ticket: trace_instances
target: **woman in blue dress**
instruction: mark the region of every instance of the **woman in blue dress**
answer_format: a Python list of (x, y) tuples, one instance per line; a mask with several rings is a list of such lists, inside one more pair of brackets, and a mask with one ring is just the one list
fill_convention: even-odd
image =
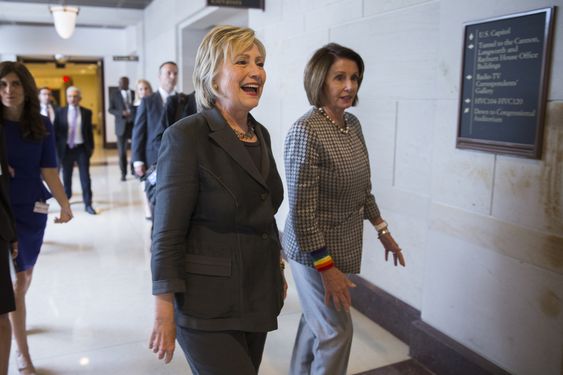
[[(31, 74), (23, 64), (16, 62), (0, 62), (0, 121), (6, 144), (9, 172), (11, 176), (10, 187), (10, 198), (16, 222), (16, 232), (18, 243), (18, 254), (15, 260), (16, 278), (14, 285), (16, 311), (9, 314), (13, 333), (17, 347), (17, 359), (18, 369), (21, 374), (34, 374), (35, 370), (30, 357), (25, 326), (26, 314), (25, 295), (30, 285), (33, 269), (39, 254), (47, 221), (48, 199), (54, 196), (61, 208), (60, 217), (54, 219), (56, 223), (65, 223), (72, 219), (73, 215), (62, 185), (58, 176), (54, 132), (53, 127), (48, 118), (40, 115), (37, 87)], [(43, 180), (49, 189), (45, 187)]]

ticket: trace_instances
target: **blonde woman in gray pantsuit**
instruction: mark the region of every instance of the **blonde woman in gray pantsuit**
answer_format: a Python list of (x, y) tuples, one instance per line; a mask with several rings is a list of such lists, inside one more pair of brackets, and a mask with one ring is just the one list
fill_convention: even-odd
[(316, 51), (305, 69), (304, 84), (310, 104), (315, 106), (294, 123), (287, 136), (285, 144), (285, 163), (290, 209), (283, 237), (283, 246), (292, 270), (303, 311), (293, 351), (290, 374), (324, 374), (337, 375), (346, 373), (352, 338), (352, 324), (349, 308), (351, 304), (349, 289), (355, 285), (345, 275), (360, 272), (362, 244), (363, 220), (367, 219), (373, 224), (386, 251), (386, 258), (391, 251), (395, 262), (405, 266), (404, 258), (380, 213), (371, 190), (369, 159), (359, 120), (345, 110), (357, 103), (357, 93), (362, 81), (364, 68), (363, 60), (356, 52), (332, 42)]

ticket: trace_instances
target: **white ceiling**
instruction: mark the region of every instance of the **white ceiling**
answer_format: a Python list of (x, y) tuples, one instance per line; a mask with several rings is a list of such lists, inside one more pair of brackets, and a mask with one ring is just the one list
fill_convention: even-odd
[(142, 9), (146, 8), (153, 0), (73, 0), (67, 1), (45, 0), (0, 0), (0, 2), (27, 3), (36, 3), (50, 5), (63, 4), (65, 3), (70, 6), (91, 6), (102, 7), (119, 8)]
[[(143, 20), (143, 9), (135, 9), (125, 7), (126, 1), (139, 3), (141, 1), (148, 4), (149, 0), (115, 0), (111, 1), (107, 0), (79, 0), (66, 2), (69, 5), (79, 5), (80, 10), (77, 19), (77, 27), (94, 27), (117, 28), (123, 28), (137, 24)], [(43, 1), (42, 3), (26, 1), (22, 1), (0, 0), (0, 24), (18, 25), (53, 26), (53, 18), (49, 11), (49, 5), (58, 5), (57, 1)], [(88, 6), (79, 4), (90, 4), (93, 3), (105, 6)], [(112, 7), (109, 6), (110, 3), (115, 5)]]

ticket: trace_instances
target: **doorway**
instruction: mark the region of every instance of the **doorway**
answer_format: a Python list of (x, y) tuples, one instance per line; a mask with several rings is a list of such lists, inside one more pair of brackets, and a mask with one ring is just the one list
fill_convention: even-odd
[(64, 56), (18, 56), (18, 60), (26, 65), (35, 79), (38, 88), (46, 86), (50, 88), (56, 101), (56, 106), (66, 106), (66, 89), (71, 86), (75, 86), (80, 89), (82, 97), (80, 105), (91, 110), (94, 131), (95, 143), (106, 148), (105, 126), (103, 60), (102, 58), (89, 58), (74, 57), (68, 58)]

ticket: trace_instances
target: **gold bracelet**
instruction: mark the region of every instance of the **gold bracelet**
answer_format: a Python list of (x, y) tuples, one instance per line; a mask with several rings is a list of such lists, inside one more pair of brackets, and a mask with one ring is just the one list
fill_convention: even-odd
[(383, 220), (383, 221), (376, 225), (374, 225), (375, 228), (378, 233), (383, 230), (386, 229), (387, 229), (388, 225), (386, 221)]
[(378, 233), (378, 239), (387, 234), (390, 234), (390, 231), (386, 228), (384, 229), (383, 229), (379, 232)]
[(284, 271), (286, 266), (284, 261), (280, 261), (280, 267), (281, 271)]

